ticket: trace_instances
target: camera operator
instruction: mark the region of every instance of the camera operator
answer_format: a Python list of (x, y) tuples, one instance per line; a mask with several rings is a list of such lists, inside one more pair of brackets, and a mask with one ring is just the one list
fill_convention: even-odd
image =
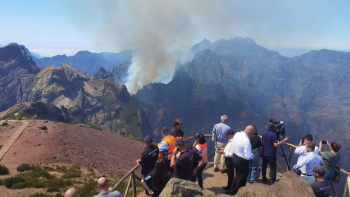
[[(295, 154), (299, 156), (297, 162), (301, 161), (308, 153), (306, 150), (306, 144), (312, 142), (313, 140), (313, 136), (310, 134), (308, 134), (304, 136), (305, 137), (301, 139), (299, 144), (297, 148), (295, 150)], [(305, 171), (305, 166), (302, 166), (300, 169), (301, 170), (296, 172), (298, 173), (296, 174), (301, 175), (301, 171)], [(317, 153), (319, 148), (316, 145), (315, 148), (314, 152)]]
[(267, 165), (269, 164), (272, 175), (272, 181), (269, 183), (272, 184), (276, 181), (276, 155), (277, 147), (281, 146), (281, 145), (289, 140), (287, 136), (283, 141), (279, 142), (277, 136), (274, 132), (274, 125), (272, 122), (268, 122), (266, 126), (267, 131), (263, 133), (262, 137), (263, 145), (263, 153), (262, 160), (263, 158), (262, 171), (263, 183), (267, 184), (266, 171)]

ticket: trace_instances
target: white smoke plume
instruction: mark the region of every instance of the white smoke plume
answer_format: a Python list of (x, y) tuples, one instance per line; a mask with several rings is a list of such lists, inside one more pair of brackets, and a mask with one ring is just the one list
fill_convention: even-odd
[[(106, 0), (78, 0), (70, 1), (66, 0), (65, 5), (70, 16), (77, 25), (85, 31), (91, 32), (97, 46), (114, 46), (110, 51), (125, 50), (137, 50), (130, 67), (128, 81), (126, 85), (129, 93), (135, 93), (145, 85), (155, 81), (169, 82), (175, 70), (176, 60), (171, 55), (171, 51), (175, 48), (186, 51), (195, 43), (200, 41), (204, 38), (214, 41), (221, 38), (230, 38), (235, 36), (250, 37), (257, 41), (260, 45), (268, 44), (272, 46), (277, 43), (281, 47), (286, 41), (293, 44), (300, 43), (304, 46), (308, 43), (318, 41), (317, 33), (321, 32), (322, 23), (313, 22), (321, 12), (314, 16), (304, 15), (315, 9), (312, 2), (293, 3), (286, 1), (256, 1), (206, 0)], [(292, 39), (287, 35), (294, 35)], [(298, 12), (293, 8), (299, 8)], [(294, 41), (300, 38), (299, 42)]]

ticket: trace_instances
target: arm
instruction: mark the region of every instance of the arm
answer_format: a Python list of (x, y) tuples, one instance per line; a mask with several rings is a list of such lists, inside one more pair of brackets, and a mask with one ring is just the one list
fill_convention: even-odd
[(319, 146), (318, 154), (322, 156), (322, 141), (320, 141)]
[(143, 179), (142, 178), (141, 182), (144, 187), (148, 192), (150, 195), (153, 195), (154, 193), (147, 185), (146, 181)]
[(247, 145), (247, 149), (245, 151), (245, 158), (249, 159), (253, 159), (254, 155), (251, 149), (252, 149), (251, 144), (249, 141), (245, 143), (249, 143)]
[(282, 145), (290, 139), (287, 137), (283, 140), (283, 141), (275, 143), (274, 144), (275, 147), (278, 147)]
[(295, 154), (297, 155), (301, 155), (305, 149), (304, 150), (304, 146), (302, 147), (301, 148), (302, 142), (302, 140), (300, 140), (300, 142), (298, 146), (295, 150)]
[(192, 175), (192, 176), (196, 175), (197, 171), (201, 168), (204, 163), (204, 161), (205, 160), (201, 159), (197, 167), (193, 170)]
[(292, 171), (299, 171), (299, 169), (300, 167), (305, 165), (309, 163), (310, 160), (308, 156), (305, 156), (304, 158), (295, 165), (294, 166), (292, 169)]
[(171, 168), (175, 168), (176, 166), (176, 161), (175, 157), (178, 151), (176, 147), (173, 151), (173, 154), (170, 165)]
[(183, 138), (187, 138), (187, 135), (185, 134), (184, 133)]
[(141, 167), (143, 165), (140, 164), (138, 158), (136, 161), (137, 166)]

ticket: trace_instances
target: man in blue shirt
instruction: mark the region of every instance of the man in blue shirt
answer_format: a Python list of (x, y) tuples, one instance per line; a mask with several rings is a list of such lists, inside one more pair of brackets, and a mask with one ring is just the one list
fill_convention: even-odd
[[(312, 170), (314, 166), (323, 164), (323, 160), (322, 157), (314, 152), (315, 148), (315, 144), (311, 142), (310, 142), (306, 144), (306, 148), (304, 149), (309, 153), (305, 156), (299, 161), (297, 163), (292, 169), (292, 171), (297, 171), (301, 170), (301, 178), (302, 178), (307, 182), (310, 184), (315, 182), (315, 178)], [(300, 169), (304, 166), (304, 168)]]
[(271, 173), (272, 175), (270, 184), (273, 184), (276, 180), (276, 153), (277, 147), (288, 141), (289, 139), (287, 136), (283, 141), (279, 142), (276, 135), (273, 131), (274, 131), (274, 125), (272, 122), (268, 122), (266, 126), (267, 130), (262, 136), (263, 146), (263, 153), (262, 160), (263, 158), (262, 171), (263, 183), (267, 184), (266, 171), (267, 166), (269, 163)]
[(232, 129), (227, 125), (226, 124), (227, 120), (227, 116), (226, 115), (222, 115), (224, 116), (221, 116), (221, 123), (216, 124), (213, 129), (212, 134), (216, 136), (216, 150), (214, 160), (214, 170), (216, 173), (219, 169), (219, 167), (218, 165), (220, 159), (221, 163), (221, 172), (224, 173), (226, 172), (225, 164), (225, 160), (224, 155), (219, 152), (220, 149), (225, 149), (225, 148), (227, 144), (228, 140), (225, 134), (226, 130), (227, 131)]

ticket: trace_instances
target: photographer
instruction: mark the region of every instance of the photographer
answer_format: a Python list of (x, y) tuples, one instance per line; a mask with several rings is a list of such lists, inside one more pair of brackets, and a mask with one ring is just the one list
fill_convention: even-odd
[(262, 171), (263, 183), (267, 184), (266, 171), (267, 165), (269, 164), (272, 175), (272, 181), (269, 183), (272, 184), (276, 181), (276, 155), (277, 147), (281, 146), (282, 145), (290, 139), (287, 136), (283, 141), (279, 142), (277, 136), (274, 132), (274, 125), (272, 122), (268, 122), (266, 126), (267, 130), (262, 136), (263, 146), (263, 153), (262, 160), (263, 158)]
[[(306, 144), (312, 142), (313, 140), (313, 136), (310, 134), (308, 134), (304, 136), (305, 137), (301, 139), (299, 144), (297, 148), (295, 150), (295, 154), (299, 156), (297, 162), (301, 161), (308, 153), (306, 150)], [(296, 173), (299, 175), (301, 175), (301, 171), (305, 171), (305, 166), (303, 166), (299, 169), (301, 170)], [(316, 145), (315, 148), (314, 152), (317, 153), (318, 153), (319, 148)]]
[(329, 144), (328, 139), (326, 142), (329, 147), (330, 147), (330, 151), (322, 152), (322, 140), (319, 144), (319, 153), (322, 157), (324, 161), (324, 163), (323, 165), (326, 171), (326, 174), (324, 175), (325, 181), (329, 184), (331, 184), (335, 171), (336, 166), (340, 163), (341, 158), (338, 152), (341, 148), (341, 147), (339, 144), (335, 143)]

